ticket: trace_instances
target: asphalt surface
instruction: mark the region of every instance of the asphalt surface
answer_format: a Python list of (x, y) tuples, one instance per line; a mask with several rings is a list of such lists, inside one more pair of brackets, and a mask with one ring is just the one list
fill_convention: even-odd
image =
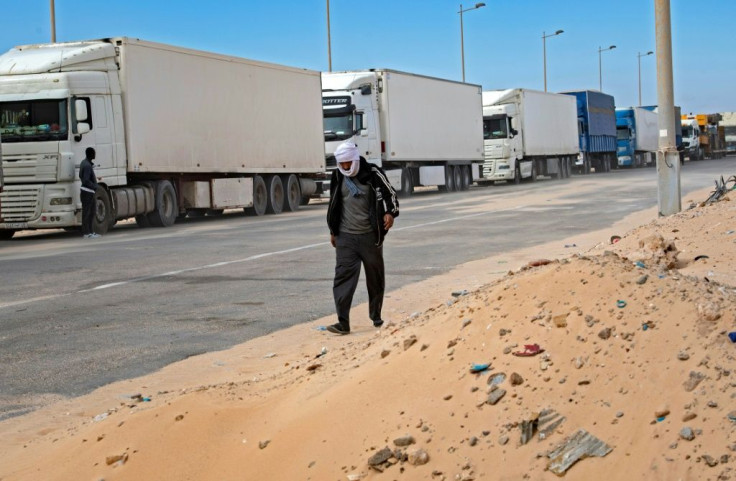
[[(334, 313), (331, 292), (334, 257), (325, 223), (326, 203), (311, 203), (295, 213), (258, 217), (233, 212), (218, 218), (186, 219), (167, 229), (139, 229), (133, 224), (120, 225), (100, 239), (84, 240), (78, 234), (59, 231), (24, 234), (0, 245), (0, 420), (31, 411), (45, 395), (77, 396), (114, 381), (140, 376), (190, 356), (223, 349), (272, 332)], [(421, 192), (401, 201), (401, 214), (386, 242), (387, 292), (447, 271), (463, 263), (604, 228), (630, 214), (657, 205), (656, 170), (649, 168), (573, 177), (569, 179), (475, 187), (464, 193)], [(682, 194), (711, 186), (716, 177), (736, 174), (736, 156), (725, 159), (687, 163), (682, 172)], [(368, 300), (362, 284), (356, 294), (354, 305)]]

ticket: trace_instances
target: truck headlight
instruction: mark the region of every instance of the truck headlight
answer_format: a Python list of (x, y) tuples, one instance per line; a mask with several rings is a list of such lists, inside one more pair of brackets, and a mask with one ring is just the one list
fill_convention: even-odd
[(55, 197), (57, 198), (52, 198), (50, 201), (50, 205), (54, 206), (63, 205), (71, 205), (72, 203), (72, 198), (70, 197)]

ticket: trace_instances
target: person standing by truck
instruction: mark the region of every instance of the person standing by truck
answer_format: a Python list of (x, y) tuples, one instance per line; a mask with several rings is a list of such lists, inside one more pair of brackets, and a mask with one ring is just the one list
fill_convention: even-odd
[(99, 238), (99, 234), (94, 233), (93, 228), (96, 207), (95, 202), (95, 193), (98, 187), (96, 176), (94, 172), (94, 166), (92, 162), (96, 156), (94, 148), (88, 147), (85, 151), (85, 157), (80, 164), (79, 175), (81, 182), (81, 191), (80, 193), (82, 205), (82, 233), (84, 238)]
[(343, 335), (351, 333), (349, 317), (353, 296), (358, 284), (362, 264), (365, 270), (369, 302), (369, 315), (375, 327), (381, 327), (384, 322), (381, 315), (385, 286), (385, 273), (382, 247), (385, 237), (399, 214), (399, 206), (396, 193), (380, 167), (369, 163), (360, 157), (357, 146), (351, 142), (344, 142), (334, 151), (338, 167), (332, 174), (330, 185), (330, 201), (327, 214), (331, 243), (336, 250), (336, 262), (333, 292), (338, 320), (336, 324), (326, 327), (329, 332)]

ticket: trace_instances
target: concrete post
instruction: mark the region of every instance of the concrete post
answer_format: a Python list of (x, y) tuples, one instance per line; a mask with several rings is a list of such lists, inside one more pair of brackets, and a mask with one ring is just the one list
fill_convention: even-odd
[(658, 208), (660, 216), (672, 215), (681, 211), (680, 167), (680, 158), (676, 147), (675, 118), (673, 84), (670, 4), (670, 0), (655, 0), (656, 46), (658, 97), (658, 112), (659, 140), (657, 156), (658, 190)]

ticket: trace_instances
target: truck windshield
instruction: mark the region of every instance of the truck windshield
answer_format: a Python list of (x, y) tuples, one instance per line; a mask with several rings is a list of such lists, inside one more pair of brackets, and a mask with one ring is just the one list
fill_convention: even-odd
[(40, 100), (17, 102), (0, 102), (0, 132), (3, 142), (22, 142), (35, 141), (66, 140), (68, 135), (67, 120), (67, 99), (58, 100)]
[(485, 118), (483, 122), (484, 130), (484, 140), (495, 139), (504, 139), (508, 137), (507, 120), (506, 115), (501, 117), (497, 117)]
[(682, 130), (683, 137), (693, 137), (693, 127), (690, 125), (683, 127)]
[(353, 128), (353, 113), (334, 116), (325, 116), (323, 122), (324, 137), (326, 141), (342, 140), (346, 140), (350, 138), (354, 135)]
[(617, 127), (617, 139), (620, 140), (628, 140), (630, 137), (630, 135), (628, 127)]

